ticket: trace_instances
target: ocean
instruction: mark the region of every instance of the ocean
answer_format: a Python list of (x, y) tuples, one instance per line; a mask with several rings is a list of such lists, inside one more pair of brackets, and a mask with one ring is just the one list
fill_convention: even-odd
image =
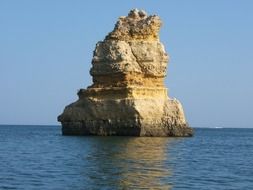
[(253, 190), (253, 129), (227, 128), (195, 128), (195, 136), (191, 138), (125, 137), (67, 136), (62, 136), (60, 126), (14, 126), (0, 125), (0, 190), (12, 189), (27, 190), (68, 190), (72, 189), (79, 190), (90, 190), (103, 189), (107, 190), (128, 189), (182, 189), (193, 190), (210, 189), (221, 190), (225, 189), (234, 190)]

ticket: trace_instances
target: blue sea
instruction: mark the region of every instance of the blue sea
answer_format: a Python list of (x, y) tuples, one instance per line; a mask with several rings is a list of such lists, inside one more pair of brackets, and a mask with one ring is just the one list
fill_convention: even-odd
[(195, 129), (195, 136), (191, 138), (172, 138), (128, 137), (62, 136), (60, 126), (10, 126), (2, 125), (0, 128), (0, 190), (10, 189), (27, 190), (68, 190), (72, 189), (79, 190), (90, 190), (103, 189), (107, 190), (130, 189), (180, 189), (195, 190), (208, 189), (221, 190), (226, 189), (233, 190), (240, 190), (253, 189), (253, 129), (244, 129), (220, 128), (222, 129), (198, 128)]

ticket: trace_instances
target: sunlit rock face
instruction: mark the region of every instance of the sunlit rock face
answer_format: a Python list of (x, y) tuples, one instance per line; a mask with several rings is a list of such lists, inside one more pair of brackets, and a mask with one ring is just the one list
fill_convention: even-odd
[(159, 17), (155, 15), (149, 16), (143, 11), (135, 9), (129, 12), (128, 16), (119, 18), (115, 26), (114, 30), (107, 35), (104, 40), (97, 43), (93, 54), (92, 65), (90, 72), (93, 78), (93, 84), (86, 89), (81, 89), (78, 93), (79, 99), (75, 102), (67, 106), (62, 114), (57, 118), (62, 124), (62, 131), (63, 135), (116, 135), (139, 136), (192, 136), (193, 132), (186, 122), (182, 106), (178, 100), (169, 98), (167, 93), (167, 89), (164, 85), (164, 81), (169, 57), (163, 45), (159, 40), (159, 30), (162, 23)]

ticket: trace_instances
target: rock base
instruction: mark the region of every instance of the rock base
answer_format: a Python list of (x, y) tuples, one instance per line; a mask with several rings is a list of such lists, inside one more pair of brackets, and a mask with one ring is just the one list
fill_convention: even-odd
[(127, 136), (162, 136), (187, 137), (193, 135), (193, 130), (188, 125), (186, 121), (181, 103), (177, 100), (168, 98), (167, 89), (163, 88), (140, 87), (136, 88), (126, 87), (119, 88), (112, 87), (110, 88), (96, 88), (82, 89), (78, 92), (79, 100), (67, 106), (62, 114), (57, 118), (62, 124), (62, 131), (63, 135), (93, 135), (108, 136), (112, 135)]
[[(140, 136), (153, 137), (189, 137), (193, 136), (193, 129), (186, 125), (157, 126), (138, 126), (138, 124), (132, 126), (128, 126), (125, 124), (129, 122), (116, 125), (108, 123), (108, 121), (106, 121), (100, 120), (102, 121), (78, 122), (66, 122), (62, 123), (62, 135), (87, 136), (93, 135), (100, 136), (137, 136), (142, 137)], [(102, 125), (100, 124), (103, 123)]]

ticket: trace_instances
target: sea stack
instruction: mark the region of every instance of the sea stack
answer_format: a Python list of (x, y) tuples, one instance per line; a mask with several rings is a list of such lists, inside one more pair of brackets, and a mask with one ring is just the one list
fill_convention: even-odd
[(193, 130), (188, 126), (181, 103), (177, 100), (168, 97), (168, 90), (164, 84), (169, 57), (159, 39), (159, 31), (162, 24), (161, 19), (155, 15), (148, 16), (145, 11), (134, 9), (129, 12), (128, 16), (120, 16), (113, 31), (108, 34), (103, 41), (98, 42), (93, 53), (92, 66), (90, 73), (93, 79), (93, 84), (85, 89), (80, 89), (78, 93), (79, 100), (65, 107), (64, 112), (58, 117), (58, 121), (62, 123), (62, 135), (98, 135), (105, 136), (109, 135), (130, 136), (164, 136), (187, 137), (193, 135)]

